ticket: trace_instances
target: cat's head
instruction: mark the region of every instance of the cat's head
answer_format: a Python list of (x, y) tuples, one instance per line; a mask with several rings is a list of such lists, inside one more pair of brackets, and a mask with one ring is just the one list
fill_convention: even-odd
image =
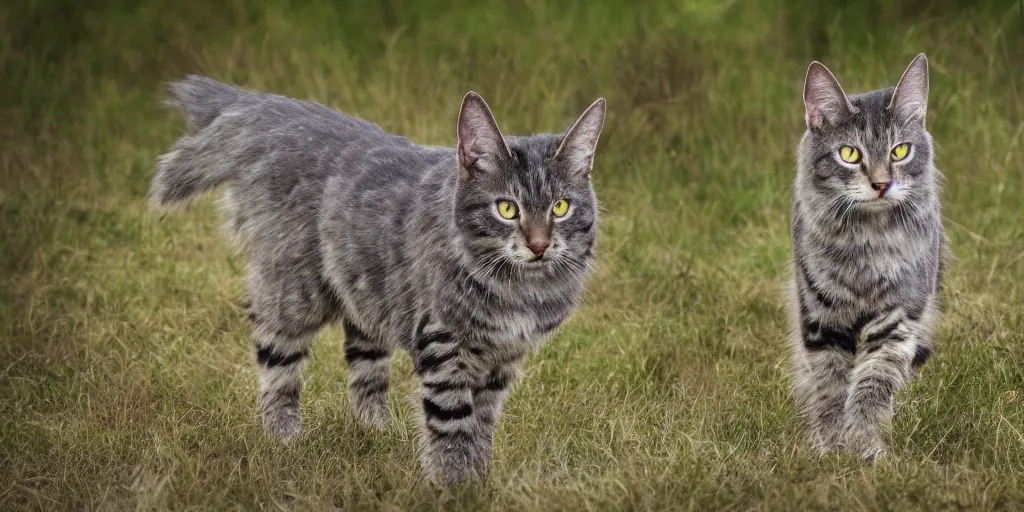
[(839, 83), (830, 71), (819, 62), (813, 62), (808, 69), (803, 91), (807, 130), (799, 148), (800, 172), (798, 193), (811, 196), (840, 210), (883, 211), (901, 203), (910, 204), (931, 195), (934, 177), (932, 140), (925, 127), (929, 83), (927, 58), (921, 53), (910, 64), (895, 87), (847, 97)]
[(502, 135), (488, 106), (479, 95), (471, 92), (465, 98), (459, 115), (457, 155), (459, 174), (454, 214), (456, 223), (468, 250), (482, 265), (495, 267), (510, 266), (524, 273), (545, 272), (560, 268), (582, 273), (589, 267), (595, 236), (597, 204), (590, 178), (596, 146), (604, 123), (606, 108), (604, 98), (594, 102), (571, 127), (561, 134), (544, 134), (520, 137), (506, 137)]

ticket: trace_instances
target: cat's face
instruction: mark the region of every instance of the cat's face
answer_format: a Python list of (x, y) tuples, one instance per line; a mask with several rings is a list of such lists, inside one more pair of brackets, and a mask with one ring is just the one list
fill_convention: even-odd
[(846, 209), (883, 211), (902, 203), (915, 201), (930, 192), (934, 177), (931, 136), (924, 130), (928, 88), (927, 61), (921, 54), (911, 63), (897, 87), (847, 97), (831, 73), (822, 65), (816, 62), (809, 68), (804, 90), (808, 129), (800, 145), (801, 192)]
[(466, 248), (484, 266), (510, 266), (523, 273), (534, 273), (561, 267), (578, 272), (585, 271), (591, 258), (595, 235), (597, 205), (590, 179), (594, 151), (603, 122), (605, 109), (604, 100), (597, 100), (564, 136), (547, 134), (524, 137), (502, 137), (483, 100), (468, 94), (460, 116), (459, 145), (460, 174), (455, 207), (455, 220)]

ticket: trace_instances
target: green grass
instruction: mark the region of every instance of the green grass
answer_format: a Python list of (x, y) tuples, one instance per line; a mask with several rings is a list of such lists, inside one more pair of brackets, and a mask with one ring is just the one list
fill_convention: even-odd
[[(393, 0), (343, 8), (327, 2), (143, 2), (16, 2), (0, 12), (0, 509), (513, 509), (526, 510), (665, 509), (1024, 509), (1024, 67), (1024, 21), (1016, 3), (859, 2), (837, 10), (811, 2), (682, 0), (645, 9), (612, 2), (425, 2)], [(255, 375), (241, 292), (244, 262), (218, 235), (219, 219), (209, 198), (187, 213), (161, 219), (147, 211), (145, 195), (154, 160), (185, 128), (179, 118), (159, 106), (164, 83), (190, 72), (324, 103), (425, 143), (452, 145), (458, 103), (469, 88), (484, 94), (506, 133), (561, 130), (598, 95), (608, 97), (610, 111), (593, 178), (603, 205), (598, 268), (581, 309), (526, 365), (499, 429), (488, 481), (441, 492), (423, 483), (416, 461), (408, 357), (396, 359), (392, 425), (383, 433), (358, 429), (348, 408), (340, 331), (321, 334), (305, 377), (305, 436), (289, 447), (264, 438), (255, 415)], [(892, 428), (890, 456), (873, 466), (843, 455), (819, 458), (806, 447), (789, 397), (782, 288), (787, 279), (788, 225), (794, 147), (804, 128), (800, 88), (810, 60), (826, 61), (849, 92), (893, 85), (912, 56), (923, 50), (932, 62), (931, 128), (945, 176), (945, 216), (954, 254), (947, 276), (937, 355), (900, 399), (905, 402)]]

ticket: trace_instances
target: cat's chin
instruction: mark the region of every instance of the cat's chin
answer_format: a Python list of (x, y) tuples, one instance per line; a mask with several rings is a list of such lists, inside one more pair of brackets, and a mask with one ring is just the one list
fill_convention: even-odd
[(526, 259), (522, 258), (517, 261), (517, 265), (523, 272), (526, 276), (533, 276), (546, 275), (552, 267), (555, 258), (547, 257), (539, 257), (541, 258)]
[(862, 210), (872, 212), (882, 212), (890, 209), (896, 206), (899, 201), (893, 198), (883, 197), (878, 198), (874, 198), (866, 200), (862, 200), (858, 202), (858, 205)]
[(546, 267), (550, 264), (551, 260), (550, 258), (538, 257), (530, 259), (522, 259), (518, 262), (524, 267), (531, 270), (537, 270), (542, 269)]
[(553, 259), (552, 255), (547, 254), (540, 256), (535, 255), (526, 251), (520, 251), (509, 254), (509, 258), (514, 264), (528, 268), (542, 268), (545, 264), (550, 263)]
[[(538, 272), (543, 272), (550, 268), (555, 258), (549, 257), (538, 257), (528, 258), (521, 255), (507, 255), (501, 259), (499, 265), (491, 267), (495, 276), (506, 275), (506, 272), (510, 270), (514, 273), (534, 274)], [(498, 270), (503, 267), (507, 270)]]

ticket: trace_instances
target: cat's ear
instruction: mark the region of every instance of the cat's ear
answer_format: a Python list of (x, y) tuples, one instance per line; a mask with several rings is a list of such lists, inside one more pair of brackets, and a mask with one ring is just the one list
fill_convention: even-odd
[(459, 114), (457, 130), (457, 152), (460, 169), (470, 174), (477, 171), (488, 172), (495, 172), (501, 163), (511, 158), (509, 149), (502, 135), (488, 106), (482, 97), (474, 92), (468, 92), (464, 98)]
[(901, 118), (908, 121), (919, 120), (923, 125), (926, 117), (929, 83), (928, 61), (923, 53), (915, 57), (903, 74), (895, 89), (888, 108), (894, 112)]
[(583, 175), (588, 176), (592, 170), (595, 151), (604, 123), (606, 112), (606, 102), (604, 98), (600, 98), (593, 103), (567, 131), (556, 153), (554, 158), (561, 161), (564, 166), (575, 175)]
[(807, 71), (804, 85), (803, 96), (806, 113), (806, 123), (809, 128), (817, 130), (822, 128), (826, 123), (833, 126), (848, 116), (859, 112), (851, 103), (839, 83), (831, 72), (821, 62), (813, 61)]

